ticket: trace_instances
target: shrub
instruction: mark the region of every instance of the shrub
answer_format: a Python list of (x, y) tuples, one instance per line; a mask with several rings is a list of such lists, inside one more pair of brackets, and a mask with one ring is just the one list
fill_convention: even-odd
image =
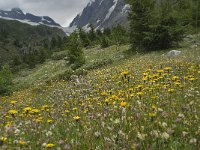
[(89, 70), (96, 69), (109, 65), (113, 63), (113, 60), (111, 59), (102, 59), (104, 60), (97, 61), (89, 65), (85, 66), (84, 65), (84, 69)]
[(106, 37), (103, 37), (101, 41), (101, 48), (105, 48), (109, 47), (109, 43)]
[(67, 55), (62, 53), (55, 53), (57, 54), (53, 54), (51, 57), (52, 60), (60, 60), (64, 59)]
[(58, 80), (69, 80), (70, 78), (73, 74), (73, 70), (71, 69), (66, 70), (64, 73), (58, 75), (56, 78)]
[(4, 65), (6, 66), (3, 66), (1, 71), (0, 72), (0, 95), (5, 95), (10, 94), (13, 88), (13, 84), (12, 73), (10, 69), (9, 65)]

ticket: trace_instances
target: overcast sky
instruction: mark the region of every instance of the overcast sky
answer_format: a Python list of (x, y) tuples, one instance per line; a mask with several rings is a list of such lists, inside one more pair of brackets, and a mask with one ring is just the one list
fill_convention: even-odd
[(82, 10), (87, 4), (90, 0), (0, 0), (0, 9), (6, 10), (10, 10), (12, 8), (16, 7), (21, 9), (25, 12), (27, 12), (31, 13), (35, 15), (42, 16), (48, 16), (52, 18), (57, 22), (63, 26), (68, 26), (69, 24), (78, 13), (82, 11)]

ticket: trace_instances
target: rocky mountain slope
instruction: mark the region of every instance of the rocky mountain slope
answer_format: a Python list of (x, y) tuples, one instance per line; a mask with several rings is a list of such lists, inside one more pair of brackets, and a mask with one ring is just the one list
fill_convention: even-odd
[(70, 28), (78, 27), (79, 28), (85, 28), (87, 31), (87, 25), (90, 23), (97, 29), (109, 28), (115, 25), (120, 24), (125, 25), (128, 23), (127, 19), (127, 15), (128, 9), (131, 7), (127, 4), (126, 4), (124, 0), (91, 0), (83, 10), (80, 14), (77, 15), (71, 23), (70, 26)]
[(0, 11), (0, 18), (6, 19), (9, 20), (17, 20), (21, 22), (26, 23), (33, 25), (37, 25), (41, 24), (51, 26), (55, 26), (60, 27), (60, 25), (54, 21), (54, 20), (47, 16), (36, 16), (32, 14), (28, 13), (24, 13), (21, 9), (17, 8), (14, 8), (9, 11), (1, 10)]

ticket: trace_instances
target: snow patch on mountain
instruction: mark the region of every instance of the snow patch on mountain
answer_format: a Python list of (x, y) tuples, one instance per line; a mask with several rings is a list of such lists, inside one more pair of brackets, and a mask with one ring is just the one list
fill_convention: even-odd
[(34, 26), (41, 25), (39, 23), (35, 23), (30, 21), (31, 20), (22, 20), (16, 19), (5, 17), (0, 16), (1, 19), (10, 20), (19, 21), (19, 22), (28, 24)]
[(124, 14), (128, 13), (129, 9), (130, 11), (131, 6), (128, 4), (126, 4), (123, 8), (121, 13)]
[(86, 6), (73, 20), (70, 24), (69, 28), (73, 28), (73, 30), (75, 25), (77, 28), (81, 28), (86, 27), (88, 23), (91, 23), (95, 28), (96, 29), (100, 29), (110, 28), (119, 24), (122, 25), (127, 26), (128, 22), (127, 16), (128, 12), (129, 5), (126, 4), (125, 0), (91, 0)]
[(0, 20), (1, 19), (9, 20), (18, 21), (22, 23), (28, 24), (32, 26), (45, 25), (49, 27), (53, 27), (52, 28), (54, 27), (62, 29), (61, 27), (52, 25), (46, 25), (46, 24), (42, 22), (37, 22), (39, 23), (33, 22), (31, 21), (26, 19), (24, 20), (16, 19), (5, 17), (0, 16)]
[(84, 31), (89, 32), (90, 30), (89, 23), (87, 24), (83, 27), (82, 28)]
[(101, 6), (101, 4), (102, 4), (104, 0), (101, 0), (100, 4), (98, 5)]
[(0, 17), (3, 19), (11, 20), (15, 20), (32, 25), (41, 25), (39, 24), (46, 25), (52, 27), (60, 27), (60, 25), (54, 21), (54, 20), (47, 16), (36, 16), (32, 14), (28, 13), (24, 13), (21, 9), (17, 8), (14, 8), (9, 11), (0, 10)]
[(104, 22), (108, 19), (109, 19), (111, 15), (115, 9), (117, 5), (118, 0), (114, 0), (114, 2), (113, 0), (114, 4), (109, 10), (104, 20)]

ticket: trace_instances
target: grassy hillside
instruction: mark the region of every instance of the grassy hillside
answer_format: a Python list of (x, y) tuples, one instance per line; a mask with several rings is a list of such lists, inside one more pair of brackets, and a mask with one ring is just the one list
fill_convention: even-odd
[[(63, 77), (68, 75), (68, 73), (76, 74), (71, 70), (69, 64), (63, 59), (66, 57), (62, 57), (58, 60), (54, 60), (50, 59), (43, 64), (36, 66), (36, 68), (29, 70), (26, 69), (22, 70), (16, 75), (15, 80), (15, 84), (16, 84), (18, 88), (32, 86), (36, 86), (39, 84), (44, 84), (50, 80), (54, 80), (59, 78), (59, 76), (63, 76)], [(89, 70), (102, 67), (106, 65), (109, 65), (120, 60), (124, 59), (125, 55), (126, 55), (125, 52), (129, 49), (130, 45), (124, 45), (119, 48), (117, 51), (115, 46), (112, 46), (108, 48), (102, 49), (100, 47), (84, 50), (86, 59), (86, 61), (85, 65), (80, 68), (77, 72), (77, 73), (83, 70)], [(52, 56), (52, 57), (65, 56), (67, 55), (68, 51), (62, 51), (60, 52), (55, 52)]]
[[(121, 46), (117, 52), (114, 46), (106, 49), (94, 48), (96, 49), (85, 50), (87, 57), (87, 63), (81, 69), (90, 69), (87, 74), (71, 81), (60, 80), (45, 84), (46, 81), (69, 69), (64, 60), (55, 61), (50, 60), (43, 65), (37, 67), (33, 70), (20, 72), (19, 76), (15, 78), (16, 83), (24, 82), (25, 85), (32, 84), (29, 88), (16, 92), (11, 97), (1, 97), (0, 102), (1, 106), (0, 111), (0, 137), (0, 146), (4, 149), (44, 149), (48, 148), (55, 149), (134, 149), (199, 149), (199, 137), (200, 112), (199, 114), (200, 98), (200, 47), (192, 48), (190, 43), (184, 43), (184, 48), (179, 49), (182, 51), (181, 55), (172, 58), (166, 57), (166, 51), (160, 52), (154, 52), (143, 55), (128, 56), (124, 53), (130, 46)], [(65, 51), (59, 53), (64, 53)]]
[(23, 23), (16, 21), (0, 19), (0, 64), (7, 63), (17, 56), (19, 56), (25, 53), (30, 53), (38, 50), (46, 44), (49, 44), (53, 36), (54, 37), (60, 36), (63, 37), (65, 33), (61, 30), (57, 28), (53, 28), (42, 25), (36, 26), (32, 26), (28, 24)]

